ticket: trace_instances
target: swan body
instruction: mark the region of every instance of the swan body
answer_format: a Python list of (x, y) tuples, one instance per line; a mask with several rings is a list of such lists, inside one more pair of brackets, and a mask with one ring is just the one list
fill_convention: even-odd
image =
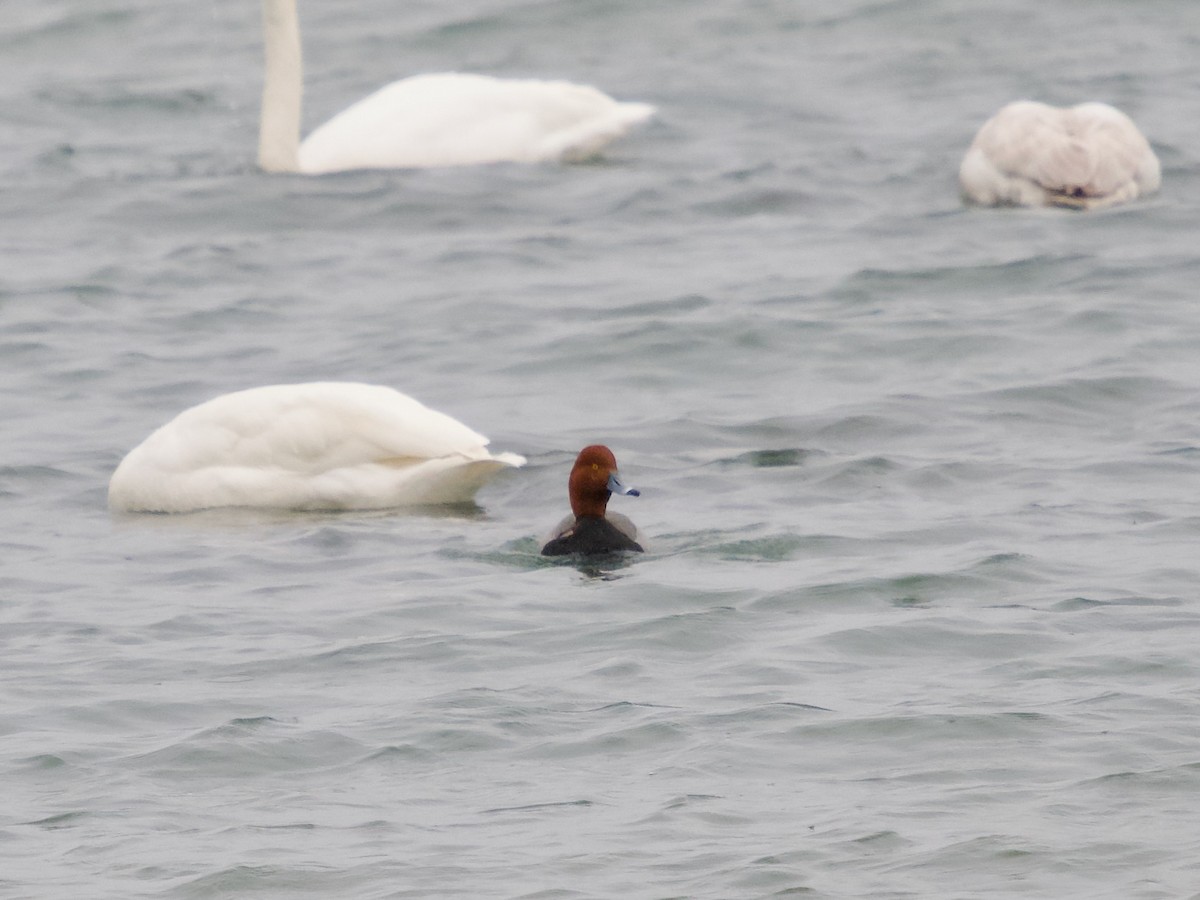
[(487, 439), (456, 420), (390, 388), (356, 383), (321, 382), (260, 387), (223, 395), (182, 412), (133, 449), (119, 464), (109, 484), (109, 505), (113, 510), (173, 513), (227, 506), (287, 509), (374, 509), (413, 505), (464, 503), (472, 500), (477, 490), (500, 470), (525, 464), (524, 457), (509, 453), (491, 454)]
[(965, 199), (983, 205), (1055, 206), (1079, 209), (1104, 208), (1156, 192), (1161, 182), (1161, 165), (1145, 137), (1124, 113), (1104, 103), (1090, 102), (1063, 109), (1032, 101), (1017, 101), (1004, 107), (981, 127), (959, 168), (960, 185)]
[(265, 171), (319, 174), (356, 169), (456, 166), (504, 162), (579, 161), (596, 155), (602, 148), (654, 114), (654, 108), (648, 104), (619, 102), (594, 88), (561, 81), (510, 80), (465, 73), (423, 74), (391, 83), (339, 113), (299, 142), (303, 74), (296, 0), (263, 0), (266, 62), (258, 162)]

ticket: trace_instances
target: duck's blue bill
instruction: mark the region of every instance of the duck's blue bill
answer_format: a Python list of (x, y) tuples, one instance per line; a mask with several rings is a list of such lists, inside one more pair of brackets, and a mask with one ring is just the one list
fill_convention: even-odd
[(613, 493), (631, 496), (640, 496), (640, 490), (623, 485), (619, 480), (615, 474), (610, 474), (607, 484), (608, 490)]

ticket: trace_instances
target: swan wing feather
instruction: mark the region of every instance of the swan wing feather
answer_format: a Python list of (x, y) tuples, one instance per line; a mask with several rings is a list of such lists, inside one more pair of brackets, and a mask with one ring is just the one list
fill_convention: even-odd
[(463, 73), (442, 73), (416, 76), (391, 83), (341, 112), (311, 133), (299, 147), (300, 170), (314, 174), (352, 169), (470, 165), (497, 162), (535, 162), (588, 157), (655, 112), (646, 104), (618, 102), (593, 87), (559, 81), (515, 80)]
[(1159, 164), (1147, 141), (1129, 118), (1108, 104), (1088, 103), (1064, 110), (1032, 101), (1017, 101), (1006, 106), (981, 127), (960, 168), (960, 180), (967, 198), (985, 204), (1010, 203), (1022, 205), (1062, 204), (1067, 206), (1096, 207), (1131, 199), (1159, 188)]
[(261, 387), (224, 395), (184, 411), (132, 450), (119, 465), (110, 482), (110, 504), (116, 508), (172, 511), (222, 505), (313, 508), (385, 507), (405, 503), (459, 502), (469, 497), (499, 468), (523, 464), (524, 459), (514, 454), (490, 455), (487, 439), (456, 420), (388, 387), (349, 383), (312, 383)]

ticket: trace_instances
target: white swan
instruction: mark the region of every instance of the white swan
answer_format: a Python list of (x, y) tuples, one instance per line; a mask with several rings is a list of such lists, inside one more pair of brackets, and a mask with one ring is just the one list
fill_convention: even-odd
[(181, 512), (223, 506), (295, 509), (374, 509), (410, 505), (461, 503), (470, 501), (481, 486), (501, 469), (524, 465), (525, 458), (511, 453), (490, 454), (487, 439), (454, 419), (388, 387), (353, 383), (320, 382), (260, 387), (223, 395), (186, 410), (152, 434), (125, 457), (109, 481), (109, 506), (122, 511)]
[(453, 166), (503, 162), (575, 161), (594, 156), (600, 149), (655, 113), (648, 104), (618, 102), (594, 88), (558, 81), (504, 80), (478, 75), (453, 73), (421, 75), (394, 82), (354, 104), (299, 141), (303, 74), (296, 0), (263, 0), (266, 65), (260, 126), (259, 165), (265, 171), (316, 174), (355, 169)]
[(981, 127), (961, 164), (959, 175), (964, 198), (983, 205), (1055, 206), (1083, 209), (1103, 208), (1153, 193), (1161, 184), (1160, 163), (1144, 136), (1126, 115), (1108, 104), (1089, 102), (1069, 108), (1058, 108), (1032, 101), (1018, 101), (1004, 107)]

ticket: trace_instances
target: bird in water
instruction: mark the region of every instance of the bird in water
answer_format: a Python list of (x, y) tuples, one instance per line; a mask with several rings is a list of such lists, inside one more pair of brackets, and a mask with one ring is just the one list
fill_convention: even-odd
[(259, 165), (264, 171), (315, 174), (361, 169), (414, 168), (472, 165), (500, 162), (580, 161), (595, 156), (608, 144), (655, 114), (653, 106), (642, 103), (619, 102), (592, 87), (560, 81), (502, 79), (469, 73), (423, 74), (393, 82), (342, 111), (300, 141), (303, 76), (301, 45), (296, 0), (263, 0), (265, 67), (259, 139)]
[(491, 454), (487, 439), (458, 421), (388, 387), (356, 383), (320, 382), (259, 387), (220, 396), (181, 412), (128, 453), (111, 476), (108, 505), (115, 511), (176, 513), (216, 507), (346, 510), (469, 503), (482, 485), (504, 469), (524, 465), (525, 458), (511, 453)]
[(1161, 165), (1145, 137), (1127, 115), (1107, 104), (1091, 102), (1063, 109), (1032, 101), (1016, 101), (1004, 107), (981, 127), (960, 165), (959, 178), (964, 199), (981, 205), (1050, 206), (1082, 210), (1099, 209), (1130, 201), (1157, 191), (1161, 182)]
[(593, 555), (624, 551), (642, 552), (643, 548), (637, 541), (637, 529), (628, 518), (618, 513), (607, 513), (607, 503), (613, 493), (639, 497), (639, 491), (620, 482), (615, 456), (607, 446), (592, 445), (580, 450), (570, 474), (568, 484), (572, 513), (556, 526), (541, 552), (548, 556), (576, 554)]

